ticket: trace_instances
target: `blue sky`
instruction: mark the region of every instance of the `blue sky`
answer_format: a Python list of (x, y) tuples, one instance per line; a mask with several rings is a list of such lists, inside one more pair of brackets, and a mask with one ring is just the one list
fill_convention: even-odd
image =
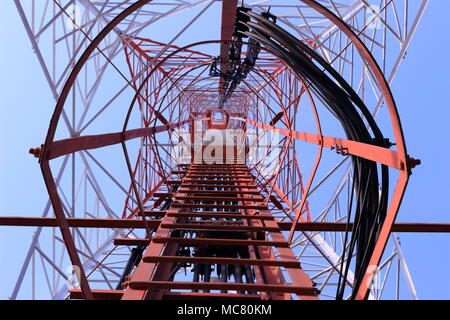
[[(397, 221), (420, 222), (437, 222), (444, 223), (450, 221), (450, 206), (448, 202), (450, 194), (450, 171), (448, 167), (450, 150), (446, 145), (450, 135), (449, 125), (450, 115), (450, 80), (448, 76), (450, 69), (448, 52), (450, 45), (441, 32), (450, 28), (450, 21), (445, 16), (450, 8), (450, 1), (431, 0), (425, 16), (408, 52), (407, 58), (402, 66), (392, 87), (399, 109), (410, 155), (422, 160), (422, 165), (415, 169), (409, 185)], [(402, 245), (418, 290), (419, 296), (423, 298), (450, 299), (448, 270), (450, 270), (450, 257), (448, 249), (450, 245), (450, 235), (440, 234), (414, 234), (412, 235), (401, 235)]]
[[(450, 152), (448, 145), (450, 138), (450, 64), (449, 60), (450, 44), (446, 33), (450, 28), (450, 21), (447, 14), (450, 10), (450, 1), (431, 0), (429, 6), (392, 87), (398, 106), (410, 155), (422, 160), (422, 165), (415, 169), (399, 214), (398, 222), (450, 222), (450, 171), (448, 167)], [(0, 129), (0, 215), (11, 216), (39, 216), (46, 201), (46, 192), (36, 159), (27, 154), (29, 148), (39, 145), (44, 139), (53, 106), (52, 98), (12, 1), (0, 1), (0, 37), (2, 45), (0, 52), (0, 98), (1, 104)], [(450, 267), (450, 234), (400, 234), (401, 241), (420, 299), (450, 299), (450, 278), (448, 274)], [(32, 236), (33, 228), (10, 228), (0, 227), (0, 299), (6, 299), (10, 293)]]

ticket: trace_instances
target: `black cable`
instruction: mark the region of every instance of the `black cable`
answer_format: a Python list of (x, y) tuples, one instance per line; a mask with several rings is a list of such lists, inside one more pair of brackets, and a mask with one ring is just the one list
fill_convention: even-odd
[[(348, 140), (386, 147), (386, 140), (380, 130), (365, 104), (358, 95), (333, 67), (312, 49), (267, 18), (247, 10), (243, 13), (250, 19), (242, 19), (236, 22), (244, 25), (242, 33), (266, 48), (283, 61), (293, 70), (324, 103), (327, 108), (341, 123)], [(355, 294), (360, 285), (369, 261), (380, 227), (386, 216), (388, 197), (388, 167), (381, 165), (381, 192), (379, 192), (379, 177), (377, 163), (352, 155), (352, 161), (354, 173), (352, 196), (353, 203), (353, 191), (356, 197), (356, 205), (354, 219), (354, 224), (348, 247), (347, 258), (345, 258), (345, 249), (348, 243), (344, 244), (342, 261), (347, 260), (345, 271), (341, 267), (338, 284), (337, 299), (343, 298), (350, 263), (355, 251), (355, 280), (352, 293)], [(344, 237), (348, 238), (349, 229)], [(367, 121), (370, 131), (364, 122)]]

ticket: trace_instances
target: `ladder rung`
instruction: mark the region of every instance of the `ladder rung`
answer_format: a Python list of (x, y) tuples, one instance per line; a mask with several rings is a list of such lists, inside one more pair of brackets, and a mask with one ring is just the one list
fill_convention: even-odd
[(319, 293), (317, 289), (310, 287), (303, 287), (288, 285), (264, 284), (255, 283), (251, 284), (247, 283), (238, 283), (216, 282), (186, 282), (164, 281), (151, 281), (147, 282), (137, 281), (129, 281), (129, 287), (133, 289), (143, 290), (148, 289), (168, 289), (215, 290), (226, 290), (247, 291), (266, 292), (289, 293), (295, 293), (299, 295), (316, 295)]
[(232, 170), (227, 169), (207, 168), (205, 169), (190, 169), (187, 174), (190, 175), (206, 174), (207, 175), (223, 175), (221, 174), (227, 175), (231, 174), (240, 176), (241, 175), (249, 176), (251, 175), (249, 171), (248, 170), (240, 169), (230, 169)]
[(300, 262), (296, 261), (277, 260), (261, 259), (245, 259), (233, 258), (211, 257), (197, 257), (175, 256), (144, 256), (143, 261), (149, 263), (169, 262), (176, 263), (187, 263), (210, 264), (216, 264), (239, 265), (243, 265), (274, 266), (290, 268), (300, 268)]
[(262, 198), (253, 198), (247, 197), (249, 198), (241, 197), (236, 197), (218, 196), (214, 197), (206, 196), (181, 196), (175, 195), (174, 199), (181, 200), (204, 201), (240, 201), (259, 202), (263, 202), (266, 200)]
[(241, 169), (235, 170), (229, 170), (211, 169), (213, 170), (205, 169), (206, 170), (201, 169), (201, 170), (196, 169), (192, 169), (186, 174), (191, 175), (197, 175), (201, 174), (210, 175), (218, 175), (216, 174), (223, 175), (239, 175), (252, 176), (251, 173), (247, 170), (239, 170)]
[(274, 241), (262, 240), (230, 239), (226, 239), (204, 238), (188, 238), (166, 237), (154, 237), (152, 242), (159, 243), (176, 243), (196, 246), (197, 245), (203, 245), (207, 244), (216, 245), (223, 245), (246, 246), (250, 245), (261, 246), (288, 247), (290, 244), (286, 241)]
[(182, 181), (180, 180), (168, 180), (164, 183), (167, 184), (181, 184)]
[(123, 245), (127, 246), (142, 245), (147, 245), (151, 242), (150, 241), (149, 239), (135, 238), (116, 238), (114, 240), (113, 239), (114, 245)]
[(212, 168), (210, 167), (217, 168), (221, 168), (219, 167), (226, 168), (244, 168), (248, 170), (248, 169), (247, 165), (243, 164), (209, 164), (203, 163), (205, 164), (194, 164), (189, 167), (194, 168)]
[(189, 172), (186, 170), (174, 170), (176, 171), (172, 171), (171, 174), (185, 174)]
[(224, 185), (216, 184), (196, 184), (192, 183), (186, 184), (188, 183), (182, 183), (184, 184), (180, 187), (183, 188), (188, 188), (192, 187), (199, 188), (224, 188), (243, 189), (251, 189), (255, 191), (257, 191), (256, 186), (252, 185), (247, 185), (249, 184), (243, 185), (238, 185), (222, 184)]
[(176, 202), (172, 203), (172, 207), (183, 208), (209, 208), (234, 209), (249, 209), (264, 210), (268, 210), (268, 206), (256, 205), (232, 205), (212, 204), (202, 204), (182, 203), (174, 203)]
[(192, 168), (185, 172), (191, 172), (195, 173), (199, 172), (206, 173), (215, 173), (219, 172), (230, 173), (247, 173), (251, 172), (247, 169), (237, 169), (239, 168), (231, 169), (222, 169), (214, 168), (216, 169), (206, 168)]
[[(120, 300), (122, 297), (124, 291), (122, 290), (109, 290), (95, 289), (91, 291), (94, 299), (97, 300)], [(84, 299), (83, 293), (82, 293), (81, 289), (70, 289), (69, 292), (69, 298), (72, 299)]]
[(270, 215), (247, 215), (232, 213), (227, 213), (216, 211), (203, 211), (199, 212), (187, 212), (189, 213), (181, 212), (174, 213), (168, 212), (167, 214), (168, 216), (183, 217), (194, 217), (215, 218), (221, 218), (240, 219), (244, 219), (267, 220), (274, 220), (274, 217)]
[(166, 192), (156, 192), (152, 194), (152, 197), (166, 197), (170, 195), (170, 193)]
[(226, 195), (235, 194), (243, 194), (256, 195), (260, 195), (260, 191), (249, 191), (229, 190), (191, 190), (183, 188), (181, 188), (176, 191), (180, 193), (185, 193), (198, 195), (203, 194), (201, 195), (222, 194)]
[(277, 227), (253, 226), (228, 225), (212, 224), (198, 224), (192, 223), (188, 224), (182, 223), (167, 224), (163, 223), (160, 225), (162, 228), (171, 229), (196, 230), (206, 230), (237, 231), (241, 231), (246, 232), (244, 231), (255, 232), (278, 232), (281, 230)]
[[(183, 184), (187, 182), (191, 182), (204, 183), (209, 184), (207, 183), (226, 184), (249, 183), (248, 184), (253, 182), (255, 181), (251, 178), (239, 178), (230, 180), (226, 180), (206, 179), (201, 179), (201, 177), (195, 178), (196, 179), (186, 177), (183, 181)], [(231, 177), (216, 177), (219, 178), (233, 178)]]
[(261, 300), (261, 296), (257, 294), (243, 294), (221, 293), (216, 293), (194, 292), (164, 292), (163, 296), (163, 300), (225, 300), (223, 299), (230, 300)]
[(220, 176), (218, 173), (214, 174), (193, 174), (189, 173), (191, 174), (186, 175), (186, 179), (197, 178), (230, 178), (242, 180), (240, 179), (245, 178), (252, 179), (252, 178), (249, 174), (243, 175), (239, 175), (232, 173), (231, 173), (227, 175), (220, 174)]
[[(149, 216), (161, 217), (165, 216), (167, 211), (148, 211), (144, 210), (143, 214), (148, 217)], [(138, 215), (141, 216), (142, 216), (142, 212), (138, 212)]]

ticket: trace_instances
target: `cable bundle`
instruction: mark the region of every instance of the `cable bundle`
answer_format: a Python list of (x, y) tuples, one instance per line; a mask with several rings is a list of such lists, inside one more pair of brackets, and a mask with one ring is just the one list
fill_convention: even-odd
[[(390, 146), (364, 103), (353, 89), (332, 66), (312, 49), (280, 27), (276, 25), (274, 19), (269, 19), (267, 14), (259, 15), (247, 10), (241, 10), (237, 17), (236, 24), (241, 36), (245, 35), (267, 49), (287, 64), (324, 103), (327, 108), (341, 123), (345, 132), (347, 139), (364, 143), (386, 147)], [(346, 231), (343, 251), (344, 255), (340, 270), (336, 299), (343, 299), (351, 258), (355, 255), (355, 279), (352, 297), (356, 294), (368, 265), (380, 227), (385, 218), (387, 209), (389, 176), (387, 166), (381, 165), (381, 183), (379, 187), (379, 174), (377, 164), (372, 161), (352, 156), (353, 172), (353, 186), (348, 213), (348, 222), (350, 222), (354, 202), (354, 226), (349, 240), (350, 229)], [(366, 125), (364, 119), (368, 124), (369, 130)], [(247, 18), (243, 19), (244, 14)]]

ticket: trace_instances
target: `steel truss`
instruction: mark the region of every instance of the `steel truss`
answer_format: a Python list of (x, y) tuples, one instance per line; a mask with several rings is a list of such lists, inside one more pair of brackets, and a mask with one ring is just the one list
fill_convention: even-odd
[[(116, 239), (141, 239), (159, 227), (160, 220), (168, 211), (159, 209), (172, 193), (170, 181), (181, 180), (185, 174), (177, 166), (190, 162), (190, 137), (197, 124), (201, 133), (208, 116), (204, 106), (218, 105), (221, 80), (208, 77), (210, 64), (229, 44), (233, 8), (216, 1), (97, 1), (83, 0), (15, 1), (15, 5), (59, 110), (53, 118), (45, 146), (32, 150), (39, 158), (50, 196), (40, 220), (2, 219), (4, 225), (37, 225), (36, 230), (11, 295), (11, 299), (30, 298), (66, 299), (73, 273), (85, 273), (84, 298), (91, 297), (89, 287), (97, 289), (93, 295), (122, 297), (115, 290), (127, 264), (131, 249)], [(411, 2), (407, 0), (275, 1), (269, 0), (245, 4), (257, 13), (269, 11), (278, 16), (278, 23), (309, 46), (337, 70), (363, 100), (377, 120), (389, 127), (387, 134), (398, 145), (391, 151), (368, 149), (340, 138), (342, 133), (323, 103), (283, 62), (268, 51), (262, 51), (257, 65), (232, 96), (226, 107), (231, 116), (231, 128), (245, 130), (252, 153), (249, 169), (264, 202), (289, 241), (291, 249), (305, 272), (320, 292), (319, 298), (335, 298), (337, 280), (345, 250), (343, 234), (352, 188), (352, 168), (349, 155), (356, 155), (388, 165), (397, 176), (390, 183), (397, 190), (391, 199), (390, 220), (384, 228), (373, 265), (379, 265), (380, 286), (371, 291), (369, 299), (408, 297), (398, 291), (399, 278), (406, 278), (411, 299), (418, 297), (396, 234), (389, 234), (414, 161), (407, 155), (394, 104), (387, 86), (392, 83), (427, 6), (428, 0)], [(195, 28), (215, 12), (222, 12), (222, 23), (210, 24), (222, 30), (220, 39), (207, 42)], [(419, 232), (428, 226), (399, 225), (392, 230)], [(176, 25), (167, 35), (156, 32), (167, 20)], [(346, 280), (347, 296), (352, 289), (354, 277), (351, 271)], [(363, 299), (370, 281), (366, 281), (358, 297)], [(444, 230), (446, 226), (432, 225), (426, 231)], [(282, 277), (292, 280), (286, 268), (281, 268)], [(82, 270), (67, 270), (68, 265), (82, 265)], [(72, 298), (83, 297), (80, 291), (72, 290)], [(335, 21), (317, 6), (334, 13)], [(373, 60), (361, 50), (362, 45), (371, 53)], [(47, 288), (49, 293), (37, 292), (35, 287)], [(112, 23), (133, 6), (116, 25)], [(374, 273), (368, 272), (366, 280), (370, 280)], [(122, 166), (114, 163), (116, 157)]]

